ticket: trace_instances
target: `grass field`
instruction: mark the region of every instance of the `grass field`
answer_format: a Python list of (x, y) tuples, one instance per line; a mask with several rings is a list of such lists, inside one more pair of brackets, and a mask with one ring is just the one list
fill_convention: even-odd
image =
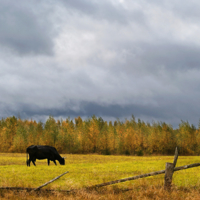
[[(26, 154), (16, 154), (0, 153), (0, 187), (37, 187), (65, 172), (68, 171), (70, 172), (44, 188), (45, 189), (56, 189), (58, 192), (51, 194), (49, 193), (42, 193), (38, 194), (34, 193), (9, 191), (0, 190), (0, 195), (1, 199), (66, 199), (147, 199), (200, 199), (200, 167), (175, 172), (173, 178), (173, 189), (170, 193), (163, 190), (164, 174), (137, 180), (121, 183), (90, 191), (85, 190), (81, 188), (105, 182), (129, 177), (160, 170), (165, 169), (165, 162), (173, 162), (173, 156), (151, 156), (147, 157), (121, 156), (84, 155), (61, 155), (66, 157), (66, 164), (62, 167), (58, 162), (56, 167), (52, 161), (49, 167), (46, 160), (40, 161), (36, 159), (36, 168), (31, 162), (31, 167), (26, 166)], [(176, 166), (180, 166), (200, 162), (200, 158), (196, 156), (179, 156)], [(59, 192), (61, 190), (69, 190), (72, 189), (79, 189), (78, 192), (69, 194)]]

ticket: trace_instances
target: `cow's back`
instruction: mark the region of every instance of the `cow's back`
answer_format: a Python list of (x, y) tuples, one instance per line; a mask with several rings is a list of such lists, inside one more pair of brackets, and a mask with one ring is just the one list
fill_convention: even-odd
[(37, 151), (37, 146), (36, 145), (32, 145), (28, 147), (26, 151), (27, 153), (31, 154), (35, 154)]

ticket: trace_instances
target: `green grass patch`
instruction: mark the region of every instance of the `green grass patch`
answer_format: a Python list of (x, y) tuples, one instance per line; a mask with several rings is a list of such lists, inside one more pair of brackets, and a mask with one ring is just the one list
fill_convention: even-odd
[[(41, 160), (43, 161), (36, 160), (36, 168), (31, 162), (31, 167), (26, 167), (26, 154), (22, 154), (0, 153), (0, 187), (6, 186), (13, 187), (37, 187), (67, 171), (70, 172), (44, 188), (69, 190), (70, 189), (76, 189), (118, 179), (130, 177), (142, 174), (165, 169), (165, 162), (173, 162), (173, 156), (151, 156), (147, 157), (125, 156), (114, 156), (92, 155), (62, 155), (66, 157), (66, 164), (62, 167), (58, 162), (56, 167), (52, 161), (48, 167), (47, 160)], [(200, 187), (200, 167), (190, 169), (182, 170), (174, 173), (173, 180), (173, 184), (178, 187), (183, 186), (183, 187), (191, 186)], [(141, 185), (163, 185), (164, 181), (164, 174), (132, 181), (130, 181), (114, 185), (108, 187), (118, 187), (122, 189), (129, 187), (138, 187)], [(176, 166), (180, 166), (199, 162), (199, 156), (179, 156)]]

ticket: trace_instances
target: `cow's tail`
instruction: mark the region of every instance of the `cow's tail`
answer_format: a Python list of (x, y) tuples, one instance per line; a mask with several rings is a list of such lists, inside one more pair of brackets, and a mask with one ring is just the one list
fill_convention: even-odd
[(26, 156), (27, 154), (26, 158), (27, 158), (26, 162), (27, 166), (29, 166), (28, 161), (29, 157), (28, 159), (28, 152), (26, 150)]

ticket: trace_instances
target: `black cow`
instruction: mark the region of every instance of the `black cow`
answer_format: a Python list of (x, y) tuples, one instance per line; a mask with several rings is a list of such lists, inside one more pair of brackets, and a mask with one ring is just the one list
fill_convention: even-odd
[[(31, 166), (30, 165), (31, 160), (32, 162), (36, 167), (35, 163), (36, 159), (40, 159), (39, 160), (43, 159), (47, 159), (48, 161), (48, 165), (50, 164), (50, 160), (54, 162), (56, 166), (56, 160), (58, 160), (61, 165), (65, 165), (65, 159), (60, 156), (56, 149), (56, 148), (50, 146), (44, 145), (46, 146), (38, 145), (32, 145), (28, 147), (26, 151), (27, 155), (27, 166)], [(28, 153), (29, 155), (29, 160), (28, 157)]]

